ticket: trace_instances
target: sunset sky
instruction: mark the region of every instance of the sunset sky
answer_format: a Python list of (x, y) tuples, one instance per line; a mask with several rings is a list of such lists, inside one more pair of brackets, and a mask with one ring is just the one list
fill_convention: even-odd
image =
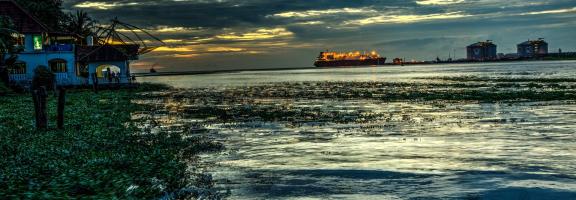
[(458, 58), (465, 57), (465, 46), (478, 41), (493, 40), (501, 53), (515, 53), (516, 44), (530, 39), (545, 38), (550, 44), (551, 51), (576, 51), (576, 1), (572, 0), (128, 0), (112, 1), (98, 0), (92, 1), (64, 0), (65, 8), (69, 10), (85, 10), (102, 23), (115, 16), (122, 21), (144, 28), (163, 39), (169, 45), (141, 57), (134, 67), (147, 70), (153, 64), (161, 71), (173, 71), (293, 67), (311, 67), (316, 56), (322, 50), (349, 51), (357, 50), (366, 51), (376, 50), (389, 59), (396, 57), (419, 60), (431, 60), (437, 57), (445, 58), (455, 50)]

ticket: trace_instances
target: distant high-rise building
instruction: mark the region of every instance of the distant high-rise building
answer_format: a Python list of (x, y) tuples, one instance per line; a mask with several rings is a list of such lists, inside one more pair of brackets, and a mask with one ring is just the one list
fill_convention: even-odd
[(470, 60), (480, 61), (495, 60), (497, 59), (497, 45), (496, 45), (489, 40), (488, 41), (475, 43), (467, 47), (467, 59)]
[(538, 40), (529, 40), (525, 42), (521, 43), (517, 45), (517, 51), (519, 56), (522, 57), (536, 57), (540, 55), (544, 55), (548, 54), (548, 43), (543, 40), (543, 38), (539, 38)]

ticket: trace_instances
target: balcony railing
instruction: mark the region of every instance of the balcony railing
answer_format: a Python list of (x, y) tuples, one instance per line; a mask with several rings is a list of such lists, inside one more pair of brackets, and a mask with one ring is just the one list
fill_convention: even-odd
[(47, 45), (43, 46), (43, 49), (46, 51), (58, 52), (73, 51), (74, 49), (74, 45), (72, 44), (55, 44), (51, 45)]
[(28, 79), (26, 74), (10, 74), (10, 80), (13, 81), (18, 82), (27, 81)]
[(68, 79), (68, 74), (66, 73), (55, 73), (55, 76), (57, 81), (66, 80)]

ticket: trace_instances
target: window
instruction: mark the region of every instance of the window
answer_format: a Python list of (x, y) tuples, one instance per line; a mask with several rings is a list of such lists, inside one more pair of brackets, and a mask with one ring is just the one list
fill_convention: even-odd
[(76, 75), (80, 77), (88, 78), (89, 74), (89, 70), (88, 65), (89, 64), (78, 62), (76, 64)]
[(13, 34), (14, 38), (15, 38), (15, 42), (17, 46), (24, 46), (25, 44), (25, 36), (20, 34)]
[(42, 50), (43, 44), (43, 39), (41, 35), (34, 35), (33, 38), (33, 42), (34, 50)]
[(26, 74), (26, 63), (22, 62), (16, 62), (14, 65), (8, 68), (10, 74)]
[(50, 68), (53, 73), (66, 73), (67, 71), (67, 63), (65, 60), (59, 59), (53, 59), (55, 60), (51, 60), (49, 63)]

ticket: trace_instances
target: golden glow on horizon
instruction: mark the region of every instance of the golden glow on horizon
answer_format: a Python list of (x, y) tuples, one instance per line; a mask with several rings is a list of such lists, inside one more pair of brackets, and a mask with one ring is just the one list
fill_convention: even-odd
[(211, 47), (206, 50), (206, 51), (211, 52), (239, 52), (247, 50), (243, 48), (226, 47)]
[(185, 41), (181, 39), (163, 39), (162, 41), (166, 43), (179, 43)]
[(156, 49), (153, 51), (160, 52), (193, 52), (196, 51), (187, 47), (167, 47), (163, 46)]
[(158, 53), (157, 56), (162, 57), (185, 58), (191, 58), (207, 54), (243, 53), (246, 54), (258, 54), (263, 53), (263, 51), (245, 48), (239, 47), (216, 46), (196, 45), (187, 45), (189, 46), (169, 47), (163, 47), (157, 48), (154, 52)]
[(115, 3), (103, 2), (91, 2), (87, 1), (89, 2), (84, 2), (74, 5), (74, 7), (79, 8), (87, 8), (105, 10), (111, 9), (113, 8), (123, 6), (129, 6), (138, 5), (138, 3), (137, 2), (125, 3), (119, 3), (113, 2)]
[(191, 58), (196, 57), (199, 55), (197, 54), (176, 54), (172, 57), (177, 58)]

